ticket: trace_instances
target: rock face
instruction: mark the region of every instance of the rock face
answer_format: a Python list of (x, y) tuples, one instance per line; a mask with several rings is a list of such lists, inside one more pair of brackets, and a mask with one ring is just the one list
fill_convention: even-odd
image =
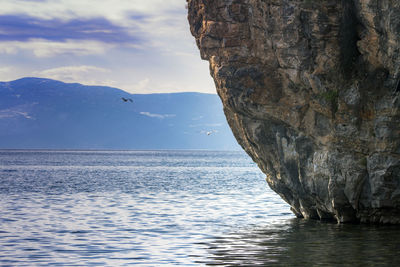
[(320, 219), (333, 219), (344, 222), (400, 223), (400, 83), (400, 1), (394, 0), (188, 0), (188, 17), (192, 33), (195, 38), (203, 59), (209, 60), (211, 73), (224, 106), (224, 111), (233, 133), (240, 144), (267, 176), (267, 181), (271, 188), (290, 204), (294, 213), (300, 217)]

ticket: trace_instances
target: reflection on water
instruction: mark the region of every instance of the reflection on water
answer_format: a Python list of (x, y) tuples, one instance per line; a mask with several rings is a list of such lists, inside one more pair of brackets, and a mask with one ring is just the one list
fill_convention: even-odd
[(111, 266), (137, 265), (142, 266), (188, 266), (211, 265), (234, 266), (332, 266), (336, 265), (373, 266), (400, 266), (397, 254), (400, 250), (400, 228), (353, 225), (340, 225), (307, 221), (295, 219), (287, 204), (267, 188), (264, 176), (245, 154), (235, 152), (185, 151), (0, 151), (0, 266), (84, 266), (88, 265)]
[(196, 261), (208, 259), (208, 252), (200, 243), (244, 226), (254, 226), (262, 222), (272, 222), (278, 219), (293, 217), (287, 205), (267, 187), (263, 175), (244, 153), (230, 152), (189, 151), (71, 151), (0, 151), (0, 265), (80, 266), (85, 265), (115, 266), (128, 265), (153, 266), (199, 265)]
[(245, 229), (215, 238), (201, 244), (208, 251), (209, 255), (206, 260), (198, 262), (208, 265), (241, 266), (263, 265), (268, 266), (400, 266), (400, 228), (395, 226), (353, 225), (347, 225), (314, 221), (308, 221), (300, 219), (288, 219), (279, 223), (263, 227), (256, 227), (252, 229)]

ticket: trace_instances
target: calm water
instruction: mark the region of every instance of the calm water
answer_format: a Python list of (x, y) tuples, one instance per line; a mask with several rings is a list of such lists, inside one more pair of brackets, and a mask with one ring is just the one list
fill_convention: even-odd
[(70, 266), (81, 265), (119, 266), (123, 265), (160, 266), (192, 265), (251, 266), (400, 266), (400, 230), (397, 226), (387, 227), (330, 224), (296, 219), (289, 211), (289, 207), (275, 194), (268, 189), (263, 175), (244, 153), (236, 152), (165, 151), (0, 151), (0, 266), (22, 266), (55, 265)]

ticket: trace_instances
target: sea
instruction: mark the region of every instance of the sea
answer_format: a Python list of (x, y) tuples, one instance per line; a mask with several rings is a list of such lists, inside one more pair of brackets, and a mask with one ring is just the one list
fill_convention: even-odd
[(268, 188), (264, 175), (244, 152), (210, 151), (69, 151), (41, 150), (0, 150), (0, 266), (229, 266), (400, 266), (400, 228), (396, 226), (353, 225), (297, 219), (291, 212), (288, 205), (275, 193)]

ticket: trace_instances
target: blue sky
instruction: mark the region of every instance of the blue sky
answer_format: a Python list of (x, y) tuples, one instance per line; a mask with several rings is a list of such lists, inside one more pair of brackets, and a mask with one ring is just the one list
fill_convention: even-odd
[(33, 0), (0, 0), (0, 81), (8, 81), (28, 76), (49, 78), (69, 82), (77, 82), (90, 85), (105, 85), (120, 88), (131, 93), (151, 93), (193, 91), (209, 93), (215, 93), (215, 88), (208, 70), (208, 63), (201, 60), (193, 38), (190, 33), (186, 17), (185, 0)]

